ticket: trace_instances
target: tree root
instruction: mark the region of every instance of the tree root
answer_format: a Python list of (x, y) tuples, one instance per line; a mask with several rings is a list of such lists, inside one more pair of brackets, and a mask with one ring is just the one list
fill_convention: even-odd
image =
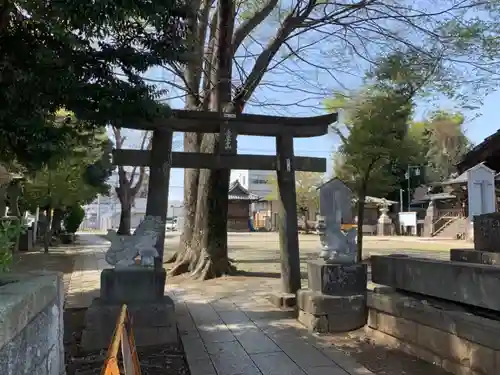
[(188, 257), (184, 255), (184, 256), (180, 256), (175, 257), (177, 258), (173, 266), (168, 272), (168, 276), (176, 276), (180, 275), (189, 271), (190, 263)]
[(172, 256), (163, 261), (164, 264), (168, 264), (176, 262), (178, 256), (178, 252), (175, 252)]
[(200, 258), (195, 268), (190, 276), (192, 279), (201, 280), (207, 280), (216, 278), (227, 275), (235, 275), (237, 271), (236, 267), (232, 265), (229, 258), (225, 258), (214, 261), (208, 256), (200, 257)]
[(190, 248), (178, 251), (174, 255), (175, 259), (175, 263), (174, 263), (172, 268), (168, 272), (168, 276), (177, 276), (189, 272), (193, 268), (192, 264), (193, 260), (197, 259), (195, 252)]

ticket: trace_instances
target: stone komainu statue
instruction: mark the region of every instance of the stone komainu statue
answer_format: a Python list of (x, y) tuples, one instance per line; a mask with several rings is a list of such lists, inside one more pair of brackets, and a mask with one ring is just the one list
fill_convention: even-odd
[(105, 259), (111, 265), (118, 267), (130, 267), (135, 265), (135, 259), (139, 254), (141, 257), (141, 266), (150, 267), (154, 265), (154, 258), (159, 255), (155, 247), (157, 241), (162, 231), (164, 231), (164, 224), (160, 217), (148, 216), (139, 224), (132, 236), (120, 236), (113, 230), (108, 230), (107, 238), (111, 243), (110, 247), (106, 253)]

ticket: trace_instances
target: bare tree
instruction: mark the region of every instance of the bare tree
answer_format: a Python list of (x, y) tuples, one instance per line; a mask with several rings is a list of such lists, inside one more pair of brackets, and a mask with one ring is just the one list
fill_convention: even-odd
[[(320, 103), (335, 90), (343, 89), (347, 76), (358, 78), (374, 65), (379, 57), (404, 48), (441, 59), (447, 68), (438, 71), (444, 73), (433, 80), (432, 91), (453, 95), (457, 86), (473, 87), (480, 80), (498, 73), (498, 47), (491, 36), (477, 30), (487, 30), (496, 35), (498, 14), (497, 8), (475, 0), (429, 0), (423, 3), (411, 1), (353, 0), (342, 1), (296, 0), (284, 2), (273, 0), (238, 2), (227, 0), (194, 0), (192, 4), (195, 16), (187, 21), (195, 42), (193, 56), (184, 68), (179, 65), (167, 67), (181, 79), (186, 110), (221, 111), (239, 114), (251, 100), (259, 106), (279, 105), (281, 109), (291, 105), (297, 107)], [(185, 170), (185, 199), (186, 217), (180, 249), (171, 273), (175, 274), (191, 271), (193, 277), (205, 279), (233, 272), (227, 249), (227, 191), (229, 183), (229, 171)], [(190, 152), (217, 152), (219, 145), (218, 135), (208, 134), (201, 136), (186, 134), (184, 140), (184, 150)], [(479, 21), (471, 15), (474, 10), (484, 12), (486, 21)], [(295, 91), (294, 100), (286, 102), (288, 96), (280, 93)], [(258, 88), (263, 86), (273, 94), (271, 98)], [(269, 35), (269, 30), (277, 30), (273, 35)], [(462, 33), (467, 29), (475, 32)]]
[[(118, 166), (118, 184), (115, 188), (116, 193), (121, 205), (120, 220), (118, 231), (117, 233), (121, 235), (130, 235), (131, 225), (131, 212), (133, 203), (136, 196), (143, 184), (146, 174), (146, 167), (142, 167), (133, 166), (130, 172), (126, 171), (124, 166)], [(112, 129), (114, 137), (115, 149), (122, 149), (127, 138), (122, 133), (122, 129), (113, 126)], [(140, 150), (150, 150), (152, 136), (147, 132), (143, 132), (140, 143)]]

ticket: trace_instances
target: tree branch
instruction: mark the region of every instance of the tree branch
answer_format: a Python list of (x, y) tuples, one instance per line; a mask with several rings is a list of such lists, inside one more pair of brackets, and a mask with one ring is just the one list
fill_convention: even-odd
[(215, 52), (216, 45), (215, 44), (216, 40), (217, 24), (217, 12), (214, 12), (210, 24), (210, 28), (209, 41), (204, 54), (204, 67), (203, 72), (202, 95), (201, 109), (208, 112), (210, 103), (212, 92), (215, 86), (214, 73), (216, 59)]
[(278, 0), (269, 0), (265, 5), (250, 18), (244, 21), (234, 33), (232, 40), (232, 43), (234, 54), (247, 36), (259, 25), (269, 16), (272, 11), (278, 4)]
[[(192, 109), (201, 106), (202, 103), (200, 97), (200, 85), (202, 73), (204, 53), (204, 46), (208, 25), (208, 19), (212, 1), (210, 0), (195, 0), (192, 5), (194, 9), (199, 10), (199, 19), (197, 21), (196, 16), (188, 18), (188, 26), (193, 36), (193, 53), (191, 59), (189, 60), (184, 72), (184, 80), (188, 93), (186, 105), (187, 107)], [(197, 14), (196, 10), (193, 14)]]
[(296, 6), (294, 10), (287, 16), (277, 32), (275, 36), (257, 58), (255, 63), (251, 71), (241, 89), (234, 99), (233, 104), (235, 108), (242, 109), (261, 81), (270, 63), (280, 48), (291, 33), (299, 27), (308, 17), (318, 3), (318, 0), (309, 0), (303, 10), (300, 10), (298, 4)]
[[(144, 147), (146, 143), (146, 139), (148, 138), (149, 132), (147, 131), (145, 131), (141, 140), (141, 143), (140, 150), (144, 150)], [(134, 166), (132, 170), (129, 183), (131, 184), (129, 185), (133, 185), (136, 174), (137, 168), (137, 166)], [(149, 137), (148, 148), (147, 147), (148, 151), (150, 149), (151, 141), (152, 137)]]

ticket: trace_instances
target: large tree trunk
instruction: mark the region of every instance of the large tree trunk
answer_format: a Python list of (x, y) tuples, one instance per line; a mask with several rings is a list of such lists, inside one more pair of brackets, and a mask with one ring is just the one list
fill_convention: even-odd
[[(191, 259), (192, 277), (204, 280), (235, 273), (235, 269), (228, 258), (227, 239), (227, 217), (229, 170), (201, 170), (199, 180), (195, 226), (192, 246), (196, 249)], [(218, 152), (219, 136), (214, 134), (204, 136), (202, 152)]]
[(62, 223), (64, 216), (65, 211), (63, 209), (57, 208), (58, 209), (54, 209), (54, 211), (51, 228), (52, 235), (58, 235), (61, 233), (62, 229)]
[[(228, 190), (229, 186), (230, 170), (201, 170), (199, 179), (197, 207), (195, 225), (195, 245), (199, 246), (197, 251), (198, 257), (191, 262), (197, 261), (191, 276), (204, 280), (234, 273), (235, 269), (228, 257), (227, 234)], [(232, 38), (234, 22), (234, 5), (232, 0), (219, 0), (217, 10), (217, 22), (213, 74), (216, 86), (211, 99), (211, 111), (235, 113), (235, 108), (231, 104), (232, 47)], [(220, 153), (220, 143), (219, 134), (204, 134), (200, 152)]]
[[(171, 272), (172, 276), (188, 271), (191, 257), (191, 243), (195, 226), (196, 204), (198, 188), (198, 183), (200, 170), (196, 169), (184, 169), (184, 221), (180, 241), (179, 249), (171, 258), (166, 261), (168, 263), (177, 261)], [(186, 133), (184, 137), (184, 152), (199, 152), (200, 148), (200, 136), (195, 133)]]
[[(227, 221), (228, 193), (230, 170), (200, 170), (198, 178), (198, 187), (194, 187), (196, 175), (192, 172), (187, 175), (189, 179), (185, 183), (185, 194), (189, 190), (191, 194), (185, 197), (186, 217), (181, 252), (177, 256), (176, 262), (169, 274), (174, 275), (190, 270), (194, 278), (207, 279), (231, 273), (235, 270), (228, 259), (227, 240)], [(216, 85), (209, 102), (210, 110), (220, 112), (234, 112), (234, 107), (229, 105), (231, 98), (231, 68), (233, 52), (231, 48), (232, 28), (234, 24), (234, 3), (230, 0), (219, 0), (218, 5), (215, 31), (211, 34), (215, 36), (214, 49), (214, 58), (210, 73), (211, 77), (210, 81)], [(204, 153), (219, 153), (219, 134), (205, 134), (202, 139), (200, 151)], [(192, 216), (195, 211), (196, 215)]]
[(131, 217), (132, 203), (130, 198), (126, 195), (122, 195), (118, 194), (121, 206), (120, 219), (119, 227), (117, 233), (117, 234), (122, 235), (131, 235)]

